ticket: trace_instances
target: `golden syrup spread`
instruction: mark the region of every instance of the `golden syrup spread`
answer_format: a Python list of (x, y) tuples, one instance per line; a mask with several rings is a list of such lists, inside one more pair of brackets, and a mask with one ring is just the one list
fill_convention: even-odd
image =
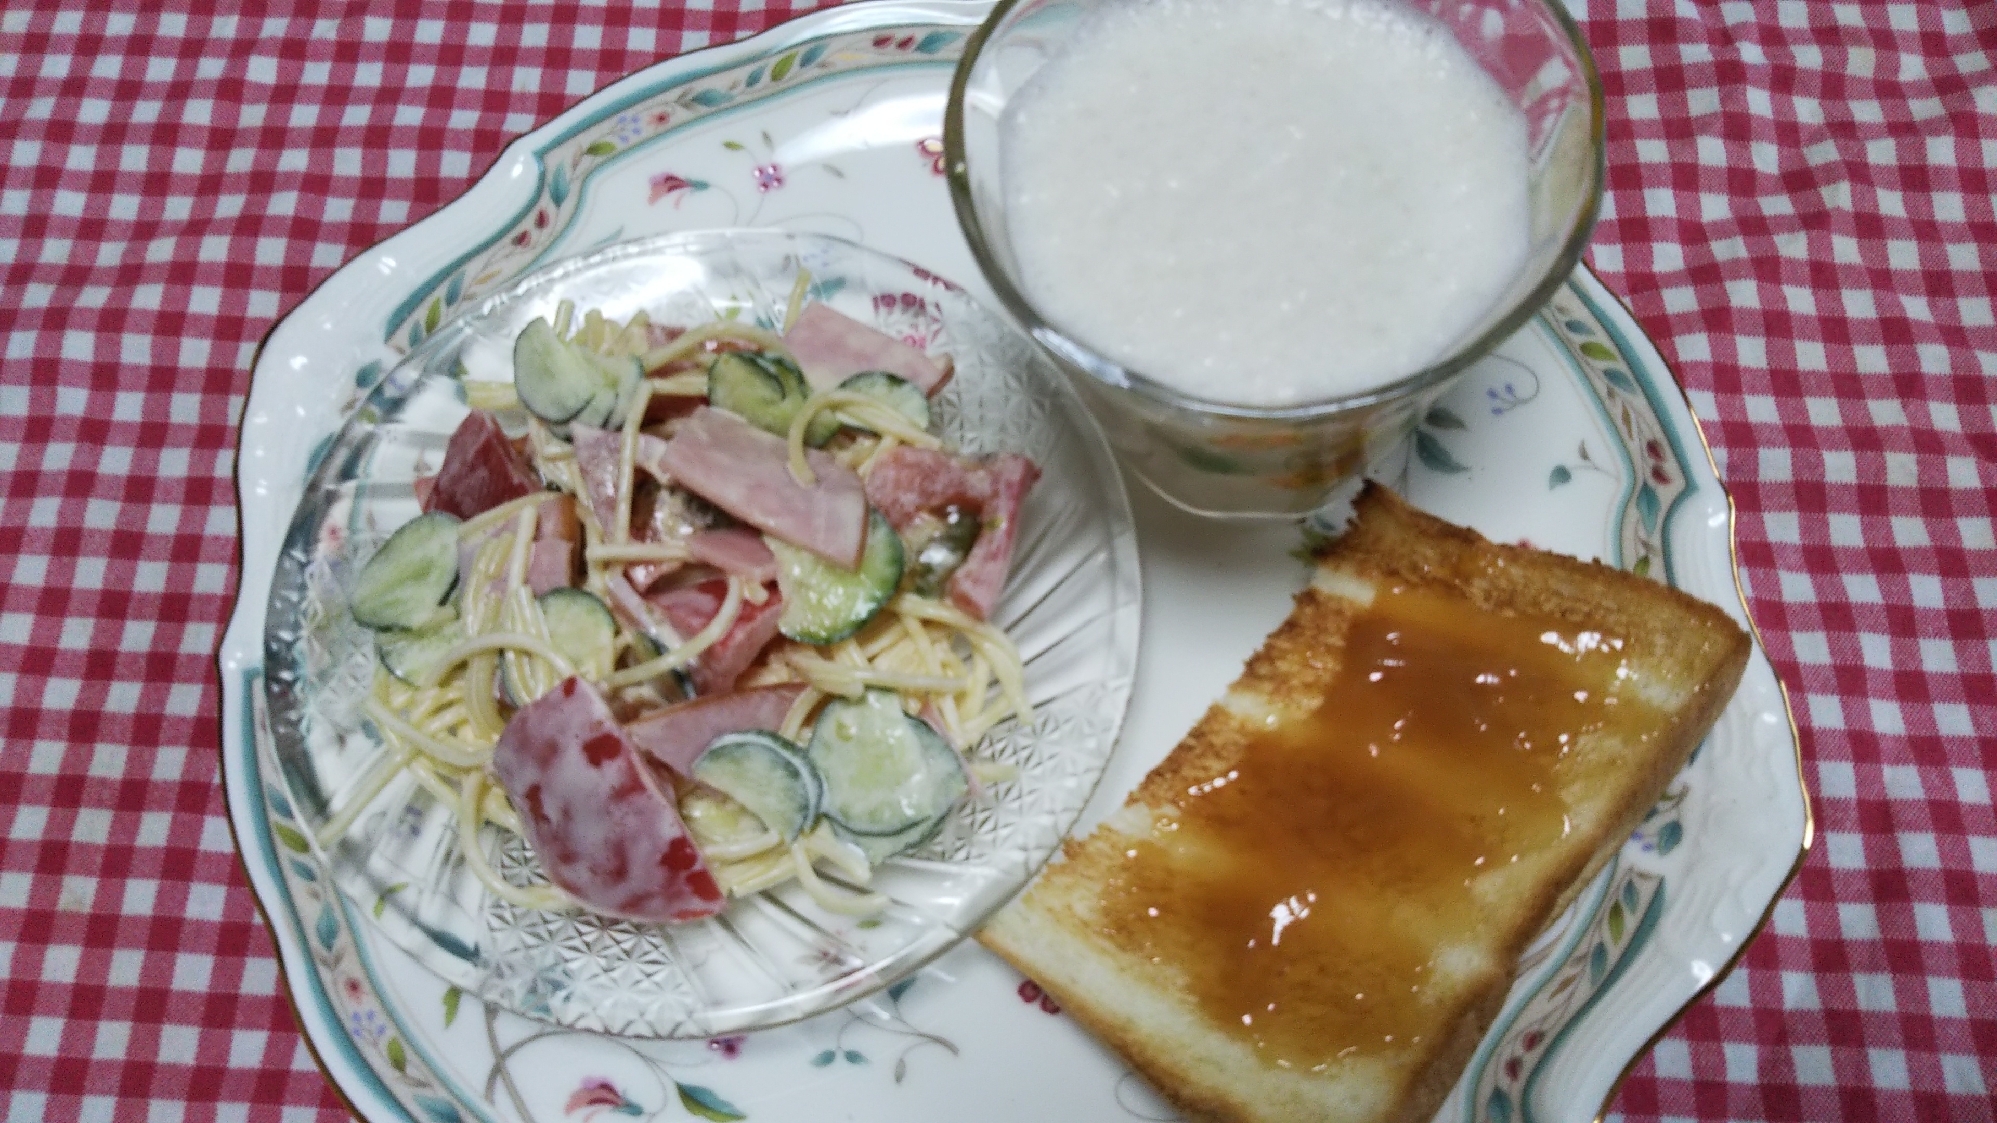
[(1394, 587), (1355, 617), (1344, 642), (1343, 668), (1313, 715), (1252, 735), (1234, 768), (1188, 788), (1154, 838), (1133, 844), (1102, 902), (1105, 934), (1132, 951), (1181, 966), (1194, 996), (1216, 1024), (1230, 1027), (1273, 1065), (1314, 1070), (1338, 1057), (1416, 1044), (1430, 1022), (1423, 987), (1444, 944), (1475, 938), (1480, 912), (1469, 883), (1480, 871), (1561, 838), (1568, 825), (1552, 770), (1572, 738), (1603, 727), (1648, 721), (1653, 712), (1636, 700), (1604, 693), (1622, 674), (1621, 641), (1556, 621), (1486, 613), (1452, 592)]

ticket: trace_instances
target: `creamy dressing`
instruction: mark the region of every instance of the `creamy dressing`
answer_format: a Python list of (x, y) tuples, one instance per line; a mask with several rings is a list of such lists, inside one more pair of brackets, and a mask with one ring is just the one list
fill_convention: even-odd
[(1095, 14), (1013, 99), (1003, 123), (1007, 219), (1028, 295), (1056, 326), (1133, 371), (1195, 397), (1253, 407), (1291, 405), (1370, 389), (1438, 361), (1489, 312), (1523, 265), (1528, 250), (1528, 151), (1525, 119), (1494, 82), (1440, 26), (1393, 0), (1125, 0)]

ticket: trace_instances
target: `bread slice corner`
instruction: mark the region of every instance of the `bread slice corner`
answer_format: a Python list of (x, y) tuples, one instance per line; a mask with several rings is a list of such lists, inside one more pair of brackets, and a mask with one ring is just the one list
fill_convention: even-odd
[[(1079, 1022), (1120, 1054), (1190, 1119), (1242, 1123), (1318, 1120), (1358, 1123), (1419, 1123), (1432, 1117), (1500, 1010), (1522, 951), (1616, 853), (1703, 738), (1737, 687), (1752, 644), (1724, 611), (1660, 583), (1602, 565), (1523, 547), (1501, 545), (1414, 509), (1381, 486), (1367, 485), (1344, 534), (1318, 550), (1311, 582), (1236, 681), (1109, 819), (1087, 837), (1073, 840), (1023, 895), (989, 921), (977, 938), (1049, 991)], [(1592, 741), (1562, 757), (1555, 775), (1571, 826), (1560, 840), (1468, 882), (1481, 921), (1471, 929), (1425, 932), (1431, 1022), (1417, 1044), (1361, 1050), (1313, 1071), (1270, 1064), (1254, 1043), (1218, 1022), (1193, 994), (1184, 965), (1137, 953), (1104, 913), (1104, 902), (1139, 845), (1173, 830), (1183, 792), (1236, 766), (1255, 751), (1258, 732), (1310, 715), (1343, 670), (1343, 637), (1381, 590), (1412, 586), (1460, 597), (1467, 612), (1558, 620), (1622, 637), (1635, 691), (1656, 710), (1656, 727), (1635, 744)]]

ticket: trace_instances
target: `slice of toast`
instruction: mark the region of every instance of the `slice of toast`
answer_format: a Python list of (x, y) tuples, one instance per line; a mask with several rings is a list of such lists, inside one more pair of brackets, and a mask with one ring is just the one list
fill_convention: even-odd
[(1522, 951), (1617, 851), (1706, 733), (1736, 688), (1751, 648), (1746, 634), (1720, 610), (1647, 578), (1531, 549), (1503, 546), (1414, 510), (1382, 488), (1367, 486), (1348, 531), (1319, 553), (1312, 582), (1232, 687), (1102, 827), (1076, 842), (978, 937), (1040, 984), (1192, 1119), (1234, 1121), (1353, 1120), (1417, 1123), (1433, 1116), (1501, 1006)]

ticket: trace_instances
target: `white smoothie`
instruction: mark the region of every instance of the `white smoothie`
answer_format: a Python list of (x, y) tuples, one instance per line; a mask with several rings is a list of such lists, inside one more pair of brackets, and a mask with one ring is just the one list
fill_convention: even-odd
[(1061, 329), (1128, 369), (1196, 397), (1239, 405), (1284, 406), (1361, 391), (1414, 372), (1442, 356), (1491, 309), (1522, 266), (1528, 249), (1527, 129), (1524, 117), (1444, 29), (1393, 0), (1123, 0), (1090, 17), (1079, 33), (1014, 96), (1002, 124), (1007, 215), (1024, 285), (1034, 303)]

